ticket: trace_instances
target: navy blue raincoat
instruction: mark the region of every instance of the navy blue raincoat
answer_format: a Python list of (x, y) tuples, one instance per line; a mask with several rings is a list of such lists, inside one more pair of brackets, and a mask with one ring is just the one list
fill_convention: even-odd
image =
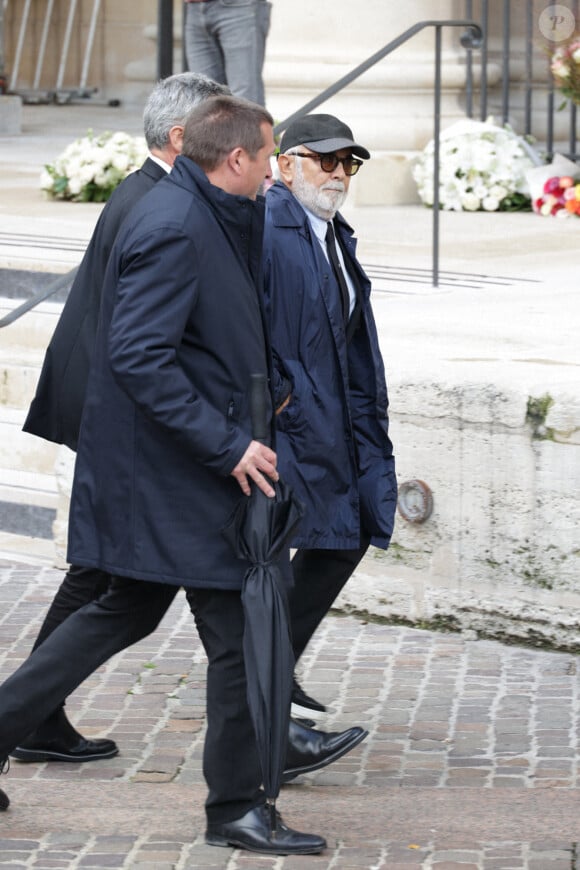
[(247, 564), (237, 558), (220, 532), (243, 495), (231, 473), (250, 444), (249, 388), (252, 373), (270, 374), (261, 303), (257, 287), (263, 235), (263, 202), (228, 194), (211, 184), (199, 167), (185, 157), (178, 157), (172, 172), (137, 203), (121, 228), (111, 255), (104, 284), (99, 327), (83, 413), (71, 503), (68, 559), (75, 565), (94, 566), (116, 575), (193, 587), (239, 589)]
[(370, 282), (355, 257), (356, 243), (350, 226), (338, 214), (335, 223), (348, 270), (356, 283), (360, 315), (359, 325), (348, 345), (343, 324), (339, 291), (333, 273), (301, 205), (282, 182), (275, 183), (266, 194), (266, 224), (264, 238), (264, 265), (267, 304), (275, 371), (275, 400), (278, 407), (290, 388), (290, 403), (276, 416), (278, 469), (307, 509), (291, 545), (301, 548), (344, 549), (359, 547), (361, 525), (376, 546), (387, 548), (392, 534), (397, 493), (393, 452), (388, 433), (388, 400), (384, 369), (370, 299)]

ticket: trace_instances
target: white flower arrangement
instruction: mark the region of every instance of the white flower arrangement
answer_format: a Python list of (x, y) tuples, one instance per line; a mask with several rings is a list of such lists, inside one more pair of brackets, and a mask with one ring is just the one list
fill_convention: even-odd
[[(440, 134), (439, 208), (456, 211), (500, 211), (531, 209), (531, 203), (526, 173), (532, 167), (541, 162), (528, 143), (508, 126), (503, 127), (497, 126), (490, 117), (485, 123), (469, 120), (459, 121)], [(432, 139), (417, 159), (412, 170), (420, 198), (425, 205), (432, 207), (434, 201), (433, 166), (434, 142)]]
[(74, 141), (50, 164), (46, 164), (42, 173), (40, 183), (41, 188), (50, 198), (80, 202), (105, 202), (123, 179), (131, 172), (139, 168), (147, 157), (148, 151), (144, 137), (134, 137), (123, 132), (106, 132), (96, 137), (90, 129), (87, 135)]

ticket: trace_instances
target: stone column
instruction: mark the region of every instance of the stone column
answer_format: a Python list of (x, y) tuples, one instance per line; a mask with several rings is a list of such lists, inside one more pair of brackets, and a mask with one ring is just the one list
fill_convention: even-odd
[[(282, 120), (306, 102), (412, 26), (424, 20), (464, 19), (464, 4), (458, 0), (410, 0), (406, 4), (374, 0), (340, 2), (336, 0), (293, 0), (291, 4), (273, 0), (272, 25), (267, 47), (265, 74), (268, 107), (277, 120)], [(352, 188), (357, 202), (368, 204), (388, 204), (417, 201), (415, 186), (410, 175), (409, 157), (424, 147), (433, 134), (435, 28), (429, 27), (418, 33), (341, 92), (313, 111), (334, 113), (350, 124), (358, 140), (372, 151), (373, 159)], [(449, 27), (442, 30), (442, 126), (464, 117), (465, 51), (458, 42), (462, 29)]]

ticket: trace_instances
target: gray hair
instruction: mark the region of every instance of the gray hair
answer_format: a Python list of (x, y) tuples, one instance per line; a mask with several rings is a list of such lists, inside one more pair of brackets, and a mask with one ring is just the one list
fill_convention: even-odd
[(160, 80), (154, 88), (146, 103), (143, 116), (145, 138), (149, 149), (156, 148), (162, 150), (168, 145), (171, 127), (183, 124), (190, 110), (211, 96), (230, 95), (231, 91), (227, 86), (213, 81), (203, 74), (184, 72)]

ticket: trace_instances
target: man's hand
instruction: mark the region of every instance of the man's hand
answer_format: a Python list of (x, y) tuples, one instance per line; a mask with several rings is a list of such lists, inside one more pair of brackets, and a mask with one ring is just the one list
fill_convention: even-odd
[(274, 497), (275, 493), (267, 478), (273, 481), (278, 481), (279, 476), (276, 470), (277, 456), (270, 448), (258, 441), (252, 440), (237, 466), (233, 470), (231, 474), (237, 481), (244, 494), (249, 496), (251, 492), (249, 478), (254, 481), (260, 490), (268, 497)]

